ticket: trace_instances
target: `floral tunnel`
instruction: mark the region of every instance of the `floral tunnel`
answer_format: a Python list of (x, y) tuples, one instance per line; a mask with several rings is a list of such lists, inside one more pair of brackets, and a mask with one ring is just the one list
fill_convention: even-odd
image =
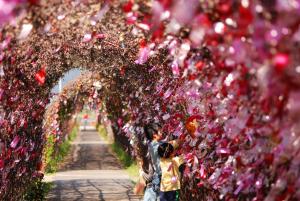
[[(33, 6), (27, 9), (27, 14), (18, 22), (20, 26), (6, 26), (1, 29), (1, 115), (1, 157), (0, 162), (1, 176), (0, 187), (0, 200), (19, 200), (25, 188), (30, 181), (41, 176), (38, 171), (42, 158), (42, 151), (47, 139), (42, 129), (44, 112), (51, 96), (50, 91), (61, 75), (72, 68), (85, 66), (89, 70), (99, 73), (103, 79), (114, 80), (116, 76), (114, 76), (115, 66), (120, 66), (129, 63), (128, 59), (132, 58), (131, 51), (120, 49), (119, 38), (112, 34), (104, 36), (99, 35), (97, 40), (98, 45), (92, 46), (86, 41), (82, 41), (82, 38), (69, 28), (74, 22), (73, 20), (64, 28), (66, 24), (55, 17), (57, 12), (61, 12), (62, 6), (53, 2), (53, 6), (48, 7), (44, 6), (44, 9), (40, 9), (39, 6)], [(96, 11), (104, 4), (97, 3), (93, 3), (93, 7), (86, 5), (80, 5), (83, 10), (92, 9), (91, 12)], [(69, 17), (79, 22), (80, 17), (85, 17), (85, 12), (72, 10), (75, 18)], [(114, 28), (104, 25), (95, 29), (110, 29), (113, 34), (117, 32), (117, 26)], [(47, 26), (47, 22), (51, 17), (53, 21), (52, 27), (48, 30), (42, 30)], [(106, 25), (113, 24), (114, 18), (107, 16), (108, 20)], [(116, 13), (117, 9), (112, 9), (112, 15), (120, 15), (120, 13)], [(68, 10), (70, 5), (66, 2), (63, 9)], [(127, 46), (131, 41), (122, 42), (122, 46)], [(55, 26), (60, 27), (61, 30), (56, 30)], [(86, 27), (86, 31), (90, 29), (90, 27)], [(28, 32), (28, 26), (31, 30)], [(83, 26), (81, 31), (84, 31)]]
[[(44, 119), (44, 132), (46, 136), (47, 140), (47, 145), (45, 149), (51, 149), (50, 155), (51, 154), (53, 158), (58, 152), (59, 146), (68, 136), (72, 127), (76, 126), (76, 119), (72, 118), (74, 114), (80, 112), (86, 103), (93, 104), (97, 110), (100, 103), (100, 90), (102, 86), (98, 84), (100, 79), (96, 79), (94, 74), (88, 73), (81, 75), (81, 76), (64, 87), (63, 91), (55, 98), (47, 108)], [(43, 160), (43, 163), (46, 167), (42, 167), (41, 169), (51, 169), (51, 167), (47, 167), (48, 164), (46, 155)]]
[(30, 1), (25, 13), (1, 29), (1, 86), (0, 90), (1, 110), (1, 156), (0, 160), (1, 176), (1, 187), (0, 198), (6, 200), (17, 200), (27, 183), (38, 176), (36, 171), (41, 158), (46, 136), (42, 132), (43, 115), (50, 96), (50, 89), (63, 73), (74, 67), (83, 67), (98, 74), (108, 85), (105, 94), (106, 108), (119, 130), (137, 142), (142, 144), (143, 125), (149, 122), (160, 122), (167, 139), (180, 138), (185, 141), (178, 153), (185, 156), (187, 167), (184, 172), (184, 183), (183, 194), (187, 200), (300, 200), (300, 130), (299, 126), (300, 68), (299, 50), (300, 34), (300, 2), (276, 0), (269, 1), (249, 0), (234, 1), (228, 0), (196, 1), (173, 0), (141, 1), (112, 1)]
[[(98, 114), (98, 123), (103, 123), (105, 127), (111, 126), (111, 121), (112, 120), (108, 119), (109, 114), (107, 113), (105, 100), (104, 98), (106, 89), (105, 84), (100, 82), (102, 81), (98, 76), (93, 73), (88, 72), (82, 75), (75, 80), (69, 83), (63, 90), (51, 103), (47, 108), (45, 113), (44, 128), (44, 132), (47, 138), (47, 146), (45, 147), (51, 146), (51, 150), (53, 148), (52, 157), (55, 157), (60, 144), (67, 138), (71, 128), (75, 126), (76, 122), (73, 118), (75, 113), (80, 112), (83, 108), (84, 105), (88, 105), (92, 109)], [(116, 133), (110, 133), (116, 135), (110, 136), (113, 140), (118, 142), (123, 148), (127, 150), (136, 149), (138, 144), (132, 144), (132, 147), (130, 147), (129, 138), (121, 134), (125, 132), (118, 132), (118, 129), (115, 129)], [(43, 169), (48, 169), (47, 164), (48, 164), (44, 157), (43, 163), (46, 167), (40, 167)], [(108, 103), (111, 105), (114, 103)]]

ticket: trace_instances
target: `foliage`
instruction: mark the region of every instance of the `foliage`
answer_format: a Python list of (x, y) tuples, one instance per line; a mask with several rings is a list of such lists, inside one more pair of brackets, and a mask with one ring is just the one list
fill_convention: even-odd
[(56, 149), (56, 145), (53, 136), (49, 136), (49, 138), (47, 142), (48, 143), (45, 149), (45, 165), (46, 163), (45, 172), (48, 173), (55, 173), (57, 170), (59, 163), (62, 161), (69, 151), (71, 146), (71, 143), (75, 138), (78, 132), (78, 126), (74, 126), (74, 127), (69, 135), (67, 135), (67, 139), (58, 145), (58, 149)]
[[(119, 160), (130, 176), (132, 178), (135, 180), (138, 176), (138, 174), (139, 170), (135, 160), (127, 153), (121, 148), (123, 147), (118, 144), (120, 143), (114, 142), (110, 145), (110, 146), (112, 150), (116, 155)], [(107, 133), (105, 127), (102, 125), (97, 124), (97, 129), (101, 137), (107, 141), (108, 141)]]
[[(46, 147), (44, 151), (45, 173), (55, 173), (57, 170), (59, 163), (63, 161), (64, 158), (68, 153), (70, 149), (71, 145), (71, 143), (75, 138), (78, 132), (78, 127), (76, 124), (72, 129), (70, 133), (64, 141), (57, 146), (54, 139), (56, 139), (52, 136), (49, 136)], [(49, 182), (44, 182), (40, 180), (37, 181), (32, 183), (29, 188), (26, 189), (26, 192), (23, 198), (24, 201), (40, 201), (45, 200), (45, 198), (48, 193), (52, 187), (53, 184)]]
[[(143, 125), (153, 121), (162, 123), (166, 139), (181, 138), (184, 142), (178, 153), (184, 155), (188, 165), (183, 177), (188, 180), (185, 191), (196, 193), (198, 188), (206, 189), (214, 195), (201, 196), (203, 200), (223, 199), (228, 200), (300, 200), (300, 151), (300, 108), (299, 104), (300, 90), (300, 60), (299, 56), (300, 24), (299, 1), (273, 0), (269, 1), (255, 0), (221, 0), (200, 1), (196, 0), (160, 1), (141, 0), (131, 1), (92, 1), (81, 2), (62, 1), (59, 5), (56, 1), (41, 1), (28, 7), (27, 12), (12, 24), (3, 25), (0, 36), (0, 130), (1, 136), (0, 175), (0, 200), (17, 200), (28, 182), (34, 181), (39, 172), (39, 166), (47, 137), (43, 130), (43, 121), (45, 110), (51, 96), (51, 89), (65, 71), (75, 67), (83, 67), (99, 75), (98, 81), (103, 85), (101, 97), (104, 101), (109, 116), (119, 137), (126, 136), (136, 144), (143, 144)], [(92, 99), (98, 94), (86, 89), (70, 87), (66, 97), (61, 97), (58, 106), (69, 113), (75, 110), (70, 102), (76, 102), (77, 92), (82, 90), (87, 93), (81, 95)], [(58, 129), (65, 120), (54, 115)], [(59, 108), (53, 114), (61, 114), (66, 119), (72, 114), (60, 113)], [(55, 133), (57, 138), (62, 140), (63, 133)]]
[(96, 129), (97, 129), (99, 134), (100, 134), (101, 138), (102, 138), (107, 141), (108, 141), (108, 137), (107, 132), (104, 126), (100, 124), (97, 124)]
[(130, 167), (134, 162), (134, 161), (130, 155), (128, 154), (122, 149), (120, 144), (116, 142), (115, 141), (112, 145), (111, 143), (111, 147), (114, 153), (116, 153), (116, 154), (118, 158), (124, 166), (126, 168)]
[(35, 181), (37, 182), (32, 183), (28, 189), (27, 188), (26, 193), (23, 198), (23, 201), (44, 201), (46, 197), (46, 196), (51, 189), (53, 185), (52, 183), (40, 181)]
[(130, 177), (133, 181), (134, 182), (136, 182), (139, 176), (139, 168), (136, 162), (137, 161), (135, 161), (131, 163), (131, 165), (126, 168), (126, 170)]

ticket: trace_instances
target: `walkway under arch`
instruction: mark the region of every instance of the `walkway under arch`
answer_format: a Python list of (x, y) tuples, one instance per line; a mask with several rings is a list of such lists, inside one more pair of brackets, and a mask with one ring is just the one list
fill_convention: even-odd
[(95, 129), (85, 131), (81, 130), (78, 134), (76, 138), (72, 143), (72, 147), (64, 162), (57, 173), (53, 175), (46, 176), (44, 181), (51, 181), (54, 183), (54, 187), (49, 194), (47, 200), (50, 201), (61, 201), (74, 200), (79, 201), (83, 200), (104, 201), (137, 201), (141, 198), (132, 192), (133, 184), (125, 170), (123, 170), (121, 165), (109, 148), (109, 143), (102, 139)]

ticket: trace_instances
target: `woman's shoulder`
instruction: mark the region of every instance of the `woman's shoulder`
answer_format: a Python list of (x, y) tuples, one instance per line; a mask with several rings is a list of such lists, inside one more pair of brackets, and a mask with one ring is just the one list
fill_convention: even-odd
[(180, 165), (184, 163), (184, 156), (182, 155), (178, 155), (180, 156), (176, 156), (172, 158), (172, 161), (176, 162), (179, 166)]
[(163, 163), (167, 164), (168, 163), (172, 163), (172, 158), (160, 158), (160, 162)]

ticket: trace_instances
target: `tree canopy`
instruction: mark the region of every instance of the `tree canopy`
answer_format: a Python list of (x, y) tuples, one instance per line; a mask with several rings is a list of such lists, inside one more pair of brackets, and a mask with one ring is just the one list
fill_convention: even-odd
[[(50, 90), (64, 73), (73, 68), (84, 68), (98, 76), (105, 87), (103, 95), (110, 118), (130, 138), (143, 134), (142, 126), (150, 122), (160, 122), (168, 139), (180, 138), (185, 141), (178, 154), (183, 154), (188, 165), (184, 172), (185, 188), (190, 193), (190, 201), (200, 195), (202, 200), (230, 199), (251, 200), (300, 200), (300, 181), (299, 177), (300, 153), (299, 107), (300, 89), (300, 66), (299, 52), (300, 30), (300, 2), (296, 0), (273, 0), (269, 1), (251, 0), (213, 0), (209, 1), (195, 0), (153, 0), (106, 1), (86, 0), (42, 0), (0, 1), (4, 6), (0, 10), (0, 134), (0, 187), (0, 200), (19, 200), (28, 182), (40, 177), (39, 167), (46, 138), (43, 129), (43, 120), (46, 107), (51, 97)], [(126, 129), (129, 125), (135, 129)]]

